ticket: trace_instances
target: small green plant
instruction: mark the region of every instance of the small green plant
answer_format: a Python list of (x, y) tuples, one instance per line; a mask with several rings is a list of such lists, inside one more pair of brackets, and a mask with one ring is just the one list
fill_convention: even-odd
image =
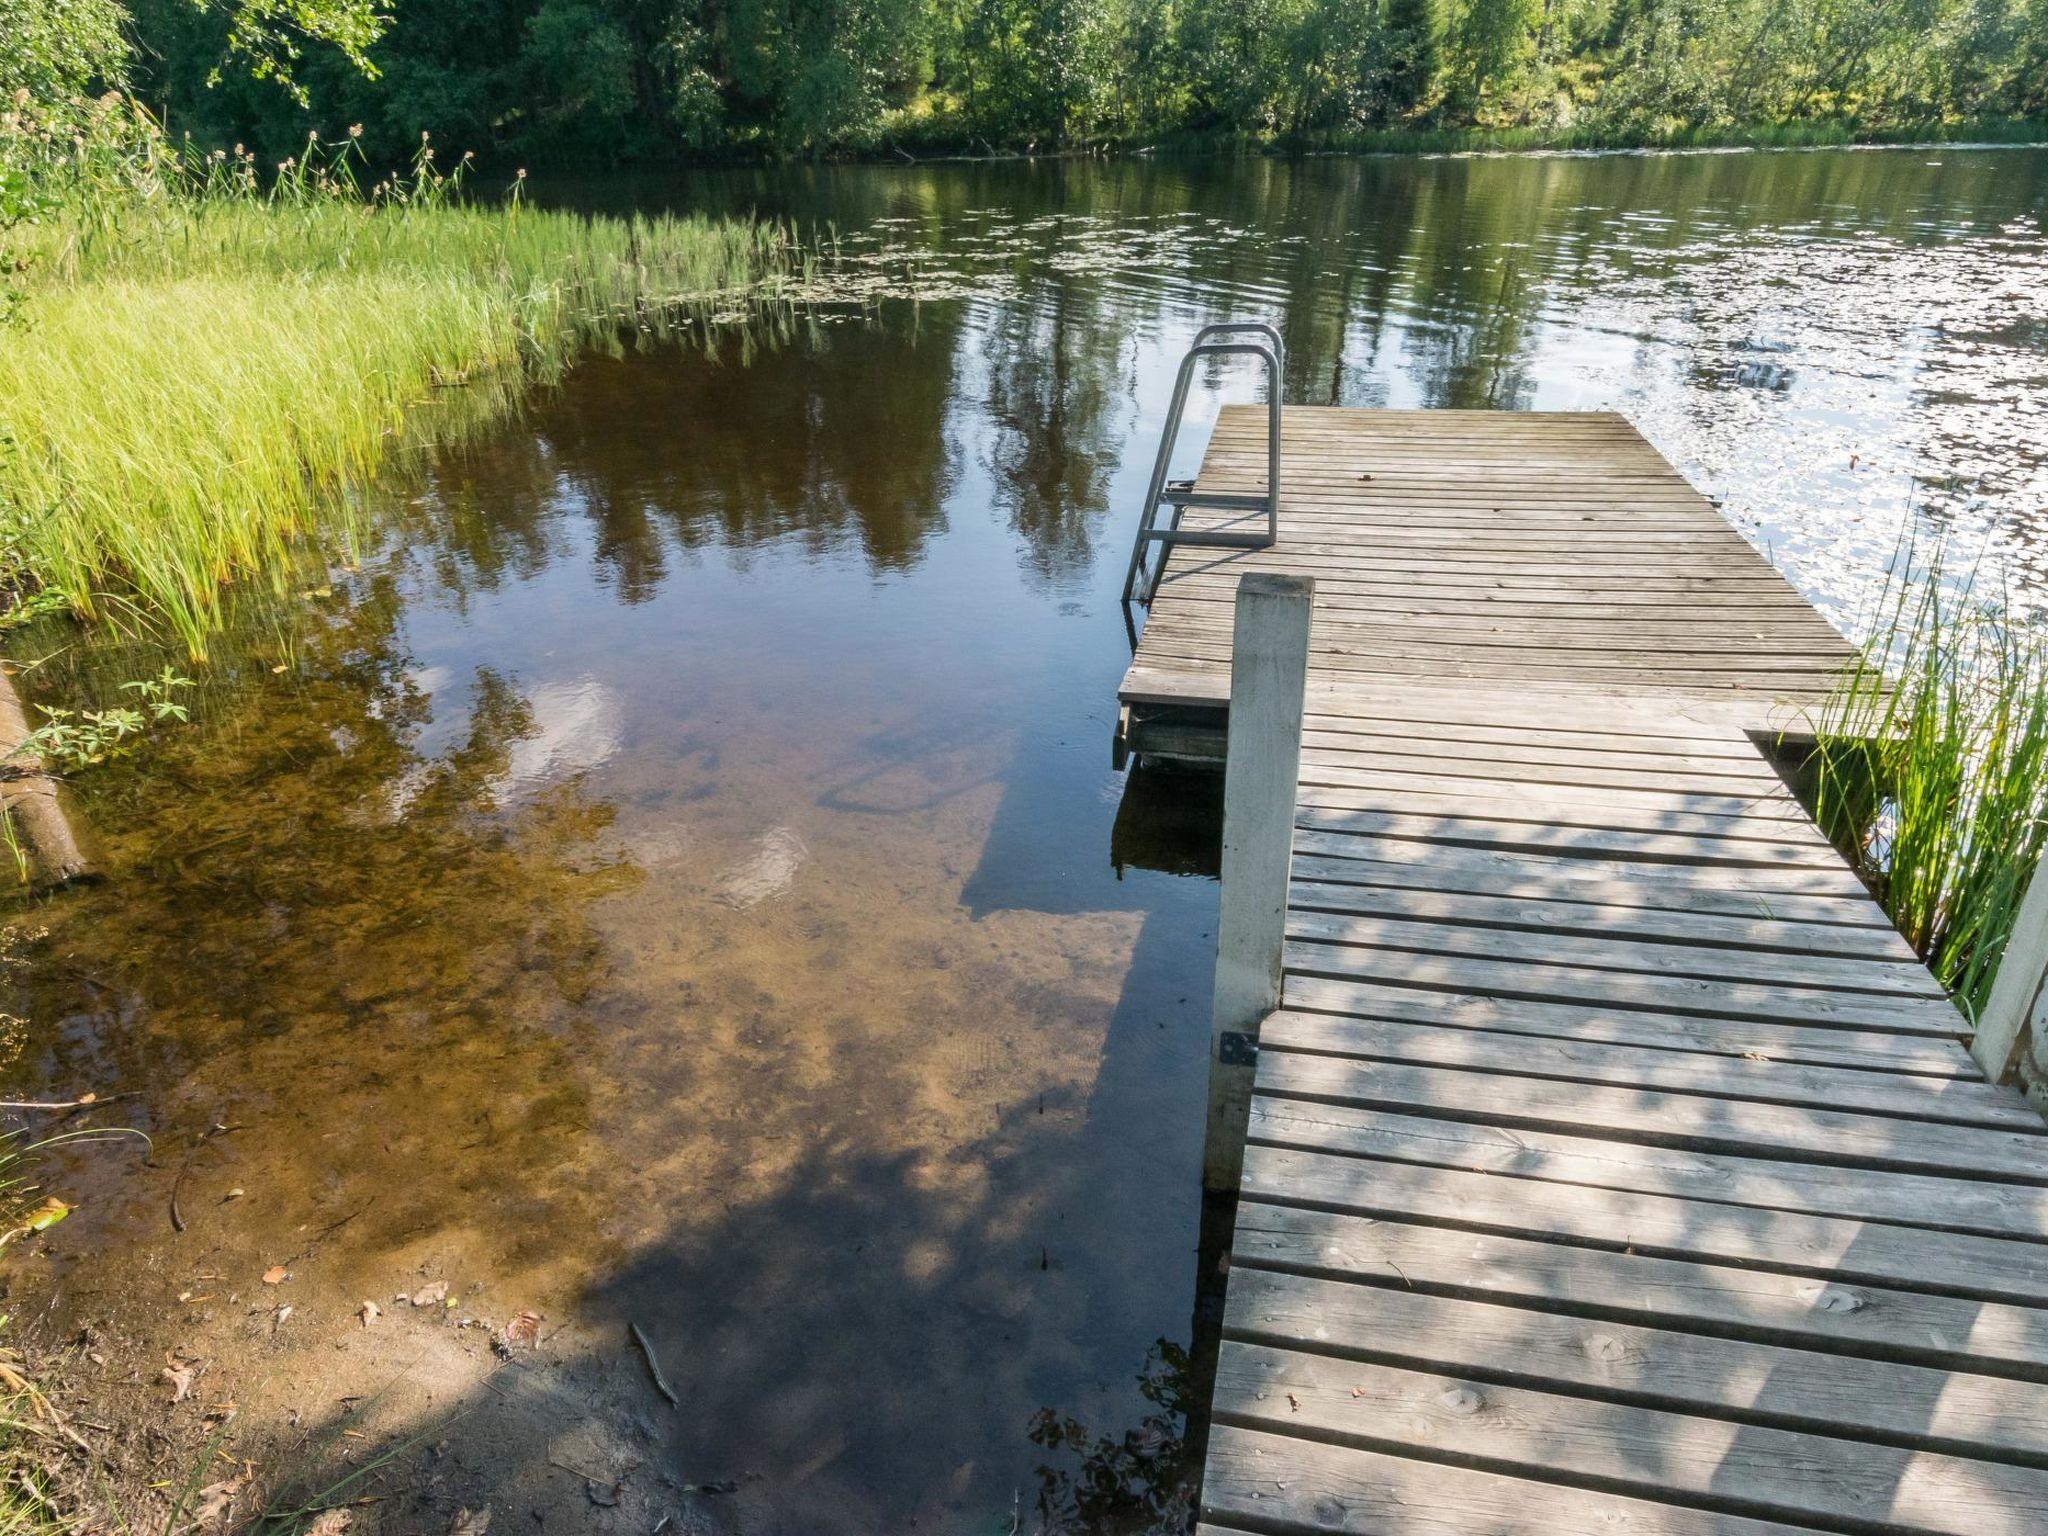
[(63, 592), (55, 589), (44, 588), (31, 591), (14, 590), (11, 595), (11, 605), (0, 610), (0, 633), (22, 627), (39, 619), (68, 611), (72, 606), (70, 598)]
[(193, 684), (167, 664), (157, 678), (123, 683), (122, 690), (137, 694), (138, 704), (79, 710), (50, 706), (38, 706), (45, 720), (28, 734), (7, 760), (10, 764), (34, 760), (56, 771), (74, 770), (99, 763), (128, 751), (153, 726), (189, 720), (189, 709), (175, 694)]
[(1864, 655), (1819, 715), (1812, 763), (1816, 817), (1830, 836), (1852, 853), (1864, 878), (1906, 938), (1973, 1018), (1986, 998), (2030, 878), (2048, 841), (2048, 626), (1946, 582), (1940, 562), (1916, 570), (1908, 557), (1882, 600)]
[(189, 719), (188, 709), (174, 697), (176, 691), (193, 686), (192, 680), (177, 673), (168, 663), (156, 678), (128, 682), (121, 685), (123, 690), (137, 693), (153, 724), (171, 721), (183, 723)]

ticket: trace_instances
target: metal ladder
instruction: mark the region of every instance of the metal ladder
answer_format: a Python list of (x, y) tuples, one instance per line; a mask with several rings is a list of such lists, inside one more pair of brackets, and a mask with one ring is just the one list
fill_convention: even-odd
[[(1232, 322), (1204, 326), (1181, 363), (1127, 571), (1122, 602), (1149, 603), (1175, 544), (1241, 549), (1267, 548), (1277, 542), (1281, 480), (1280, 461), (1284, 343), (1276, 326), (1261, 322)], [(1252, 356), (1265, 362), (1268, 388), (1268, 459), (1266, 489), (1263, 493), (1195, 491), (1192, 481), (1167, 481), (1166, 476), (1182, 422), (1195, 366), (1203, 357)], [(1181, 516), (1189, 507), (1236, 511), (1265, 511), (1267, 523), (1263, 531), (1236, 529), (1182, 529)], [(1147, 569), (1151, 546), (1161, 546), (1156, 569)], [(1219, 341), (1210, 338), (1254, 334), (1258, 340)], [(1160, 508), (1171, 509), (1167, 522), (1159, 522)]]

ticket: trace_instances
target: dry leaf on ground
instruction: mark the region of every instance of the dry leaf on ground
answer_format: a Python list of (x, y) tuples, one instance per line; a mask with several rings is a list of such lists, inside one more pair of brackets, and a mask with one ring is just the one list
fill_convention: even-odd
[(192, 1513), (192, 1517), (198, 1529), (224, 1529), (231, 1523), (236, 1500), (247, 1485), (247, 1476), (239, 1476), (206, 1486), (198, 1491)]

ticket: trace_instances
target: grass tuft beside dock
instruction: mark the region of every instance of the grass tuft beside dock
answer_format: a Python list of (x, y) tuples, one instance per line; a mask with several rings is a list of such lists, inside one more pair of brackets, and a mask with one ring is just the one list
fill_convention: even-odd
[(2048, 845), (2048, 627), (1946, 582), (1941, 563), (1917, 570), (1907, 561), (1880, 604), (1864, 656), (1817, 718), (1814, 764), (1815, 816), (1834, 842), (1849, 851), (1880, 902), (1935, 974), (1974, 1017), (1986, 1000), (2031, 877)]

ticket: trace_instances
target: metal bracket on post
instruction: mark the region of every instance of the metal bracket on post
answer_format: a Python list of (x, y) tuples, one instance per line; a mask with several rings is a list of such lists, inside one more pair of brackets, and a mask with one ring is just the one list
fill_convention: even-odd
[[(1203, 327), (1180, 366), (1124, 582), (1123, 603), (1149, 602), (1174, 544), (1241, 549), (1267, 548), (1277, 542), (1281, 479), (1281, 425), (1285, 362), (1284, 342), (1277, 328), (1264, 322), (1230, 322)], [(1210, 356), (1250, 356), (1264, 361), (1268, 388), (1268, 456), (1266, 489), (1262, 493), (1197, 491), (1191, 483), (1168, 482), (1166, 478), (1182, 422), (1196, 362)], [(1182, 529), (1180, 520), (1188, 508), (1266, 513), (1263, 529)], [(1217, 341), (1210, 338), (1250, 334), (1260, 338), (1254, 341)], [(1157, 570), (1148, 570), (1148, 558), (1154, 545), (1160, 546)], [(1158, 521), (1161, 508), (1169, 510), (1165, 524)]]
[(1971, 1054), (1992, 1082), (2006, 1081), (2016, 1066), (2025, 1036), (2030, 1030), (2036, 1062), (2048, 1056), (2043, 1037), (2048, 1030), (2048, 856), (2044, 856), (2031, 877), (1970, 1045)]
[(1311, 577), (1256, 572), (1240, 579), (1235, 602), (1229, 723), (1225, 768), (1221, 892), (1210, 1055), (1209, 1099), (1204, 1152), (1204, 1190), (1233, 1195), (1239, 1183), (1261, 1024), (1281, 1002), (1282, 962), (1314, 584)]

